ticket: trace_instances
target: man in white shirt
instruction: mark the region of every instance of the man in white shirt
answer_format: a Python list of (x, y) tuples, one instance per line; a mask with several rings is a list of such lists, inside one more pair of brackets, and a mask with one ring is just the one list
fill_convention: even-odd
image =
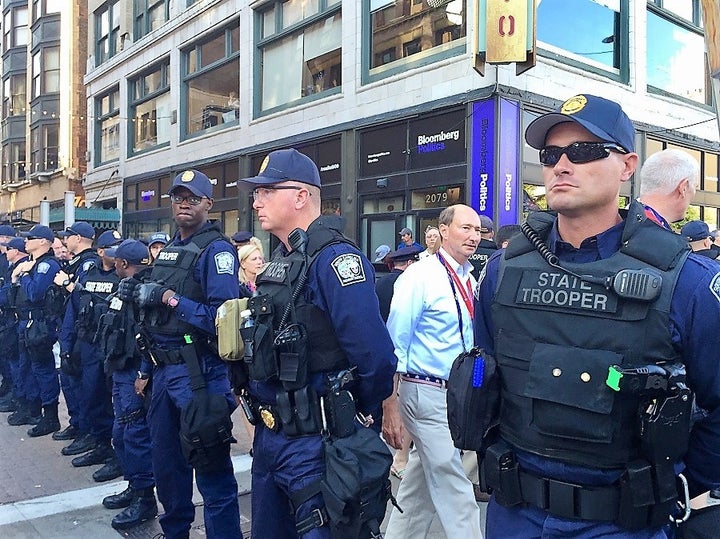
[(459, 354), (473, 347), (473, 292), (475, 281), (471, 274), (472, 266), (468, 261), (480, 241), (481, 219), (471, 207), (457, 204), (446, 209), (439, 215), (439, 228), (443, 244), (437, 253), (408, 267), (396, 281), (388, 322), (388, 328), (398, 360), (399, 395), (393, 394), (383, 405), (383, 436), (392, 447), (401, 448), (404, 427), (415, 442), (417, 458), (412, 455), (406, 468), (397, 496), (398, 503), (406, 512), (392, 511), (385, 536), (388, 539), (425, 537), (436, 514), (448, 538), (481, 538), (479, 509), (474, 496), (472, 483), (466, 476), (459, 451), (453, 444), (447, 423), (446, 382), (453, 361)]

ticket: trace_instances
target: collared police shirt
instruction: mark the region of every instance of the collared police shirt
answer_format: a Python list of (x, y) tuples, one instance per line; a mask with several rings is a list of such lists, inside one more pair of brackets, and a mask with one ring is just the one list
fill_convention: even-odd
[[(691, 253), (682, 268), (672, 297), (670, 316), (672, 344), (680, 353), (683, 362), (686, 366), (689, 385), (696, 395), (697, 405), (708, 414), (696, 423), (691, 434), (689, 449), (684, 459), (687, 469), (685, 473), (691, 485), (691, 489), (699, 492), (720, 487), (720, 362), (716, 356), (720, 346), (720, 334), (717, 330), (717, 322), (720, 318), (720, 263)], [(619, 250), (624, 226), (622, 222), (600, 234), (584, 240), (578, 249), (559, 239), (556, 222), (546, 243), (562, 262), (585, 263), (608, 258)], [(494, 330), (491, 309), (497, 285), (500, 258), (504, 252), (500, 251), (490, 258), (477, 291), (474, 328), (476, 345), (494, 355)], [(568, 465), (521, 452), (519, 457), (523, 465), (532, 471), (554, 477), (589, 484), (609, 483), (617, 479), (619, 472), (607, 472)]]

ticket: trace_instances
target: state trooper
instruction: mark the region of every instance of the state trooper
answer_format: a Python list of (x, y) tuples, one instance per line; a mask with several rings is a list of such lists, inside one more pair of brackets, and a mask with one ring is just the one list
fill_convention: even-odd
[[(506, 249), (490, 258), (478, 289), (475, 324), (476, 344), (484, 349), (487, 361), (494, 356), (501, 381), (498, 428), (493, 431), (483, 462), (483, 479), (493, 491), (487, 514), (487, 538), (548, 536), (648, 538), (659, 539), (674, 536), (670, 521), (681, 530), (692, 509), (720, 485), (720, 362), (716, 361), (720, 340), (716, 322), (720, 316), (720, 274), (717, 263), (690, 252), (686, 239), (658, 225), (641, 202), (633, 201), (626, 213), (618, 210), (620, 186), (631, 179), (638, 162), (634, 125), (616, 102), (584, 93), (566, 100), (557, 111), (539, 116), (526, 128), (525, 141), (538, 150), (549, 205), (556, 213), (534, 212)], [(698, 413), (693, 413), (693, 391)]]
[[(109, 509), (124, 509), (112, 519), (111, 526), (119, 530), (131, 529), (156, 516), (158, 511), (154, 491), (155, 482), (152, 470), (151, 438), (146, 416), (144, 393), (135, 389), (135, 382), (138, 376), (145, 377), (141, 370), (141, 354), (136, 345), (136, 336), (140, 330), (135, 319), (135, 304), (124, 302), (113, 293), (108, 297), (108, 311), (102, 315), (98, 335), (107, 374), (112, 375), (113, 385), (112, 391), (114, 412), (113, 435), (113, 446), (119, 462), (119, 466), (129, 486), (119, 494), (104, 497), (102, 504)], [(147, 272), (150, 259), (148, 248), (138, 240), (126, 239), (119, 246), (107, 250), (106, 255), (114, 259), (116, 273), (120, 279), (131, 277), (141, 278), (140, 273)]]
[[(37, 418), (37, 424), (27, 431), (30, 437), (48, 435), (60, 428), (58, 416), (59, 382), (55, 367), (55, 360), (52, 348), (56, 340), (57, 330), (57, 319), (61, 312), (63, 297), (52, 281), (59, 270), (59, 264), (53, 255), (52, 246), (54, 235), (49, 227), (42, 225), (35, 225), (29, 231), (20, 233), (25, 239), (25, 249), (30, 256), (29, 260), (18, 263), (12, 272), (11, 279), (14, 285), (10, 292), (12, 298), (10, 302), (14, 308), (18, 318), (19, 353), (22, 361), (29, 363), (31, 375), (28, 381), (26, 396), (28, 404), (24, 421), (13, 424), (32, 424)], [(42, 417), (39, 413), (42, 406)]]
[(12, 381), (11, 391), (0, 401), (0, 412), (15, 412), (18, 408), (19, 403), (26, 403), (26, 385), (30, 373), (28, 364), (20, 361), (16, 314), (9, 302), (9, 293), (12, 282), (11, 278), (12, 272), (17, 264), (28, 259), (25, 250), (25, 243), (22, 238), (14, 237), (5, 242), (0, 243), (6, 250), (6, 255), (9, 265), (0, 287), (0, 308), (3, 312), (0, 316), (0, 354), (4, 355), (7, 360), (10, 374), (7, 379)]
[(155, 260), (158, 254), (167, 244), (170, 240), (169, 235), (164, 232), (156, 232), (149, 237), (148, 242), (148, 247), (151, 259), (151, 262)]
[(89, 452), (74, 458), (71, 462), (74, 467), (82, 467), (100, 464), (109, 464), (115, 478), (121, 474), (111, 445), (113, 418), (111, 394), (107, 386), (104, 368), (104, 358), (96, 336), (100, 318), (108, 309), (108, 296), (116, 291), (120, 279), (115, 272), (114, 259), (107, 255), (108, 249), (122, 241), (120, 233), (114, 230), (106, 230), (96, 239), (96, 248), (100, 263), (93, 265), (83, 277), (79, 279), (70, 295), (63, 322), (63, 335), (71, 335), (75, 338), (71, 341), (65, 340), (61, 343), (61, 350), (72, 350), (71, 354), (79, 356), (81, 361), (81, 378), (80, 401), (94, 447)]
[[(306, 156), (294, 149), (273, 151), (266, 157), (257, 176), (241, 180), (253, 187), (254, 208), (262, 228), (276, 236), (281, 242), (265, 269), (258, 275), (256, 296), (247, 304), (256, 314), (250, 343), (246, 342), (245, 351), (251, 353), (247, 374), (243, 372), (245, 362), (231, 364), (234, 387), (247, 386), (252, 406), (262, 419), (255, 431), (253, 446), (252, 491), (252, 538), (324, 538), (332, 536), (322, 495), (308, 492), (326, 473), (321, 432), (323, 423), (318, 402), (328, 391), (328, 382), (341, 371), (352, 369), (354, 381), (345, 388), (351, 391), (357, 411), (381, 425), (381, 402), (391, 393), (396, 362), (391, 341), (381, 317), (374, 289), (374, 271), (371, 264), (341, 232), (328, 226), (321, 215), (320, 178), (317, 166)], [(353, 410), (349, 419), (354, 429)]]
[[(134, 301), (140, 308), (139, 319), (147, 335), (149, 350), (157, 364), (152, 371), (152, 394), (148, 417), (151, 432), (153, 465), (158, 497), (165, 511), (159, 520), (164, 533), (169, 538), (187, 537), (194, 517), (193, 492), (193, 469), (185, 457), (208, 456), (206, 460), (192, 458), (197, 486), (204, 500), (204, 517), (206, 533), (212, 538), (232, 539), (241, 537), (237, 486), (230, 457), (231, 428), (230, 415), (236, 406), (229, 384), (227, 367), (218, 355), (215, 328), (216, 309), (227, 300), (238, 297), (239, 287), (237, 276), (238, 261), (235, 249), (216, 224), (208, 222), (208, 215), (213, 205), (212, 184), (206, 175), (196, 170), (186, 170), (175, 177), (169, 192), (174, 219), (179, 230), (154, 262), (150, 276), (141, 283), (130, 277), (121, 280), (118, 295), (123, 301)], [(217, 404), (219, 396), (223, 402), (222, 410), (213, 409), (222, 415), (217, 431), (217, 440), (198, 439), (199, 447), (181, 443), (181, 432), (186, 441), (191, 433), (184, 430), (180, 412), (201, 400), (200, 384), (205, 386), (202, 397)], [(191, 375), (199, 367), (199, 376)]]
[[(85, 412), (86, 408), (82, 402), (81, 371), (81, 360), (78, 353), (73, 356), (70, 342), (74, 342), (75, 327), (61, 323), (59, 333), (60, 355), (60, 382), (69, 418), (68, 427), (52, 434), (53, 439), (60, 441), (74, 440), (68, 445), (62, 448), (62, 455), (76, 455), (91, 450), (94, 446)], [(96, 231), (89, 223), (78, 221), (57, 234), (71, 258), (64, 262), (60, 261), (61, 269), (56, 276), (54, 282), (64, 290), (66, 294), (70, 294), (76, 283), (83, 279), (90, 269), (100, 265), (99, 257), (93, 246)]]
[[(12, 342), (7, 342), (4, 338), (0, 338), (0, 376), (2, 376), (2, 381), (0, 384), (0, 410), (8, 405), (13, 398), (11, 389), (13, 384), (12, 373), (10, 365), (9, 356), (14, 354), (13, 350), (16, 346), (12, 347)], [(9, 267), (9, 262), (7, 254), (7, 244), (16, 234), (15, 229), (9, 225), (0, 225), (0, 278), (5, 278)], [(5, 334), (14, 332), (14, 316), (11, 324), (9, 318), (4, 313), (0, 313), (0, 336)], [(4, 354), (2, 348), (3, 344), (6, 349)]]

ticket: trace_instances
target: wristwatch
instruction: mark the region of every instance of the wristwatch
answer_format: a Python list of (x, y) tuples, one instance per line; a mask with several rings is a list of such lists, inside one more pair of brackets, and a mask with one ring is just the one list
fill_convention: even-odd
[(173, 309), (177, 307), (179, 303), (180, 297), (178, 294), (175, 294), (169, 298), (167, 302), (167, 305)]
[(69, 286), (71, 282), (69, 279), (65, 279), (62, 283), (62, 286), (65, 287)]
[(145, 373), (141, 371), (138, 371), (137, 374), (137, 378), (141, 380), (147, 380), (150, 378), (150, 374), (149, 373)]

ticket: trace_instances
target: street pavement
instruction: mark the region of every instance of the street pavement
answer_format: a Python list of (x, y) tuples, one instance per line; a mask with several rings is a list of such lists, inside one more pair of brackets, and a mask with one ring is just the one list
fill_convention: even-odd
[[(136, 539), (152, 539), (162, 532), (157, 518), (129, 531), (119, 532), (110, 527), (111, 518), (118, 512), (105, 509), (101, 504), (103, 497), (120, 492), (126, 488), (127, 483), (121, 479), (103, 483), (95, 483), (91, 474), (101, 466), (74, 468), (71, 464), (72, 457), (63, 456), (59, 450), (69, 442), (54, 441), (50, 435), (33, 439), (27, 435), (28, 426), (12, 427), (7, 424), (7, 414), (0, 413), (0, 537), (7, 539), (114, 539), (121, 537)], [(238, 487), (242, 529), (245, 537), (250, 537), (251, 517), (250, 513), (251, 491), (250, 469), (252, 460), (248, 453), (251, 445), (238, 411), (233, 414), (234, 434), (239, 443), (233, 445), (231, 453)], [(193, 498), (196, 508), (196, 516), (191, 529), (190, 539), (206, 538), (202, 515), (202, 499), (196, 489)], [(428, 539), (445, 539), (445, 534), (436, 518), (432, 525)], [(65, 404), (61, 400), (60, 409), (61, 427), (68, 425)], [(397, 491), (399, 480), (393, 477), (393, 492)], [(383, 529), (391, 508), (390, 504)], [(485, 508), (481, 506), (483, 520)]]

